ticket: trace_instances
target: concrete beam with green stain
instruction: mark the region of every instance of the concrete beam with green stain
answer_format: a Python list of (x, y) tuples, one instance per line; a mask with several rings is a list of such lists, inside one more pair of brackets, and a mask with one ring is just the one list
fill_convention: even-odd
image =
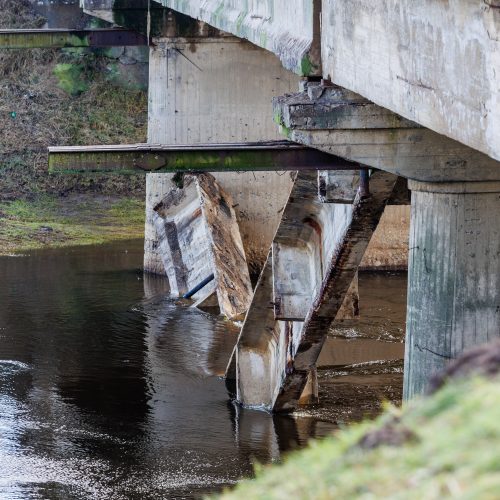
[(127, 174), (135, 174), (141, 171), (148, 172), (206, 172), (229, 171), (283, 171), (306, 170), (342, 170), (359, 168), (359, 164), (351, 162), (339, 157), (287, 141), (274, 141), (258, 143), (180, 145), (161, 145), (141, 144), (106, 146), (49, 147), (49, 171), (60, 173), (105, 172)]
[(131, 30), (113, 28), (112, 29), (76, 30), (54, 29), (40, 29), (0, 30), (0, 48), (9, 49), (44, 48), (89, 47), (137, 46), (149, 45), (147, 37)]

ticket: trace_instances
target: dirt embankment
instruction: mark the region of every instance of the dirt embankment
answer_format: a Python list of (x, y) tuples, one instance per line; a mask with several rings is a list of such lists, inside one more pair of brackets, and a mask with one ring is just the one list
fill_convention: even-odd
[[(95, 239), (86, 237), (98, 228), (101, 235), (95, 241), (141, 235), (143, 223), (137, 217), (142, 210), (145, 186), (144, 176), (96, 175), (65, 175), (49, 174), (47, 170), (47, 146), (55, 145), (110, 144), (144, 142), (146, 138), (147, 114), (147, 91), (117, 86), (110, 81), (110, 61), (102, 52), (78, 49), (51, 50), (45, 49), (0, 50), (0, 253), (18, 249), (50, 245), (89, 243)], [(43, 26), (45, 20), (35, 13), (29, 0), (0, 0), (0, 28), (23, 28)], [(120, 213), (119, 221), (113, 218), (115, 213)], [(128, 203), (128, 210), (121, 209)]]

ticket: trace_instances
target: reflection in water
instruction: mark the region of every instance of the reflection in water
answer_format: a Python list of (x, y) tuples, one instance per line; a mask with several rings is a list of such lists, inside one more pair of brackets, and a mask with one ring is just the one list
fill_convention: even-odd
[(235, 482), (242, 477), (252, 475), (252, 463), (278, 460), (284, 451), (304, 445), (309, 437), (325, 435), (336, 426), (310, 416), (272, 416), (267, 413), (243, 410), (229, 402), (221, 376), (238, 332), (230, 323), (164, 299), (164, 281), (150, 278), (145, 283), (140, 268), (142, 257), (142, 241), (99, 247), (34, 252), (29, 256), (0, 259), (0, 413), (0, 499), (111, 499), (190, 498)]
[(373, 416), (380, 412), (382, 400), (398, 404), (402, 395), (405, 320), (406, 312), (406, 290), (407, 278), (406, 273), (360, 273), (359, 279), (360, 299), (360, 318), (335, 323), (329, 333), (318, 362), (319, 395), (322, 407), (301, 413), (340, 423), (350, 422), (368, 416)]

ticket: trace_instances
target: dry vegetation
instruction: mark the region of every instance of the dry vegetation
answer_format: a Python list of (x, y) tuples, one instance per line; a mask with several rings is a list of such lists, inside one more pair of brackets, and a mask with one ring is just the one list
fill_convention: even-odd
[[(64, 50), (31, 49), (27, 50), (0, 50), (0, 162), (0, 195), (4, 200), (20, 197), (31, 197), (40, 193), (65, 194), (69, 192), (135, 193), (139, 196), (143, 195), (144, 177), (140, 176), (125, 179), (96, 176), (92, 178), (51, 176), (47, 174), (46, 147), (50, 145), (122, 143), (142, 142), (146, 139), (147, 97), (145, 92), (125, 89), (111, 85), (102, 74), (108, 60), (91, 52), (78, 50)], [(0, 0), (0, 27), (40, 27), (45, 21), (31, 11), (31, 3), (27, 0)], [(55, 73), (56, 68), (63, 63), (78, 68), (75, 77), (85, 83), (86, 91), (72, 95), (59, 88), (60, 80)]]
[[(106, 144), (144, 142), (146, 138), (147, 112), (147, 95), (145, 91), (122, 88), (107, 82), (105, 70), (110, 61), (96, 52), (78, 49), (72, 50), (31, 49), (27, 50), (0, 50), (0, 254), (37, 247), (107, 241), (111, 239), (140, 236), (143, 225), (142, 219), (145, 181), (144, 176), (96, 175), (65, 175), (49, 174), (47, 170), (47, 145)], [(0, 28), (35, 28), (43, 26), (45, 20), (33, 12), (29, 0), (0, 0)], [(138, 200), (127, 205), (128, 209), (117, 218), (113, 207), (120, 206), (124, 198)], [(67, 92), (73, 85), (74, 93)]]

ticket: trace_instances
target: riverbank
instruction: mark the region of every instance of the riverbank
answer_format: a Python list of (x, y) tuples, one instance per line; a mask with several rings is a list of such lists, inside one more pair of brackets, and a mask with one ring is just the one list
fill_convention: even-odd
[(500, 490), (500, 386), (498, 377), (491, 381), (475, 378), (449, 384), (429, 398), (418, 400), (408, 405), (402, 410), (390, 407), (375, 421), (352, 426), (324, 440), (312, 443), (306, 450), (290, 455), (283, 465), (258, 467), (257, 479), (243, 482), (232, 492), (222, 495), (222, 499), (251, 498), (273, 499), (296, 498), (326, 499), (381, 498), (429, 499), (456, 498), (494, 499)]
[(144, 233), (144, 201), (123, 196), (76, 194), (71, 194), (64, 197), (46, 194), (31, 200), (17, 200), (0, 202), (0, 255), (6, 255), (18, 252), (25, 252), (33, 249), (95, 244), (101, 244), (118, 240), (142, 238)]
[[(49, 174), (47, 147), (56, 145), (111, 144), (145, 142), (147, 126), (147, 90), (141, 86), (130, 85), (118, 76), (125, 71), (130, 74), (147, 69), (147, 48), (143, 49), (146, 58), (141, 62), (128, 58), (123, 66), (113, 51), (82, 49), (54, 49), (0, 50), (0, 117), (0, 243), (0, 255), (40, 248), (96, 244), (132, 238), (142, 238), (144, 226), (145, 177), (143, 173), (127, 176), (95, 173), (68, 175)], [(30, 0), (0, 0), (0, 28), (40, 28), (48, 21), (38, 13)]]

